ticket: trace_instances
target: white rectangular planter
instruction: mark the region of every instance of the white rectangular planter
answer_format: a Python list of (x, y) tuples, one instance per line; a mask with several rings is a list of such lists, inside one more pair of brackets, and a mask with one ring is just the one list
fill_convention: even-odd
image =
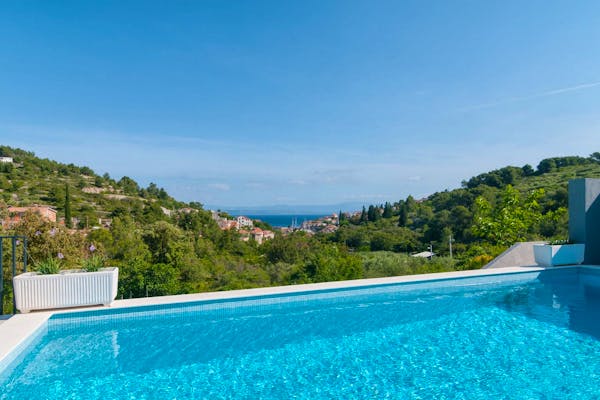
[(535, 260), (539, 265), (547, 267), (566, 265), (575, 265), (583, 263), (584, 260), (585, 244), (571, 244), (559, 245), (537, 244), (533, 246), (534, 250), (534, 256)]
[(94, 305), (109, 305), (116, 299), (118, 284), (118, 267), (104, 268), (96, 272), (83, 272), (79, 270), (63, 271), (58, 274), (43, 275), (34, 272), (26, 273), (16, 276), (13, 280), (16, 308), (24, 314), (32, 310), (50, 309)]

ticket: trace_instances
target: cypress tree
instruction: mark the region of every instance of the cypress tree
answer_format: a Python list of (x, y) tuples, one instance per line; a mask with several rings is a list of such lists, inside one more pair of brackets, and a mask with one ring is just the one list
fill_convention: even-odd
[(70, 198), (69, 187), (67, 183), (65, 186), (65, 201), (64, 205), (65, 215), (65, 226), (69, 228), (73, 227), (71, 216), (71, 209)]
[(406, 211), (408, 213), (413, 212), (416, 207), (416, 202), (412, 196), (413, 195), (409, 195), (405, 201)]
[(391, 218), (393, 215), (393, 210), (391, 204), (388, 202), (386, 202), (384, 207), (383, 210), (383, 218)]
[(375, 221), (376, 217), (375, 216), (375, 207), (372, 205), (371, 205), (368, 207), (367, 216), (368, 221)]
[(363, 206), (360, 218), (360, 223), (363, 223), (368, 221), (367, 214), (365, 207), (366, 206)]
[(408, 215), (408, 207), (406, 203), (402, 203), (400, 207), (399, 213), (398, 226), (403, 227), (405, 227), (407, 223)]

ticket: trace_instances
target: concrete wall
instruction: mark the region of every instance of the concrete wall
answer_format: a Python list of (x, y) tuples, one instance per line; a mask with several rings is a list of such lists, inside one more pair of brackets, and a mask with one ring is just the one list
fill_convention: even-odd
[(583, 178), (569, 181), (569, 239), (573, 242), (586, 244), (584, 264), (600, 265), (600, 179), (596, 179)]
[(542, 244), (547, 242), (539, 241), (534, 242), (520, 242), (516, 243), (497, 257), (483, 267), (483, 269), (492, 268), (504, 268), (518, 266), (533, 266), (537, 265), (534, 256), (533, 246), (536, 244)]

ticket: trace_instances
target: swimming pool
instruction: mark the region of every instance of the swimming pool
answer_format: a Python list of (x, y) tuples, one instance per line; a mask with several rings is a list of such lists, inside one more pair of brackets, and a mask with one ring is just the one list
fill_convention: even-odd
[(408, 398), (465, 399), (513, 398), (582, 399), (600, 397), (600, 273), (594, 268), (574, 268), (537, 272), (333, 290), (137, 308), (58, 314), (53, 316), (24, 351), (0, 375), (1, 399), (214, 399), (229, 398), (254, 399)]

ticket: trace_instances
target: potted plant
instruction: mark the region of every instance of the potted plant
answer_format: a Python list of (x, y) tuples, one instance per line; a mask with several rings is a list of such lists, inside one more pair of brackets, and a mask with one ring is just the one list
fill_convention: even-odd
[(566, 265), (577, 265), (583, 263), (584, 260), (585, 244), (577, 243), (571, 243), (567, 240), (559, 240), (544, 244), (536, 244), (533, 246), (534, 250), (534, 256), (535, 260), (539, 265), (547, 267)]
[(48, 258), (35, 264), (35, 271), (26, 273), (16, 276), (13, 280), (16, 307), (20, 312), (25, 313), (34, 310), (75, 307), (94, 305), (109, 305), (116, 299), (118, 284), (118, 267), (105, 267), (105, 258), (93, 252), (97, 249), (91, 244), (88, 256), (81, 260), (82, 269), (61, 270), (63, 257), (62, 253), (58, 253), (57, 257)]

